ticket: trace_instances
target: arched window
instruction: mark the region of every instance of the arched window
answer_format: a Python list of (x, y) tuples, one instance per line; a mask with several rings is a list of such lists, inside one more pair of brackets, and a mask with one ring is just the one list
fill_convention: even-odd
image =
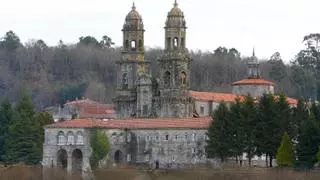
[(169, 36), (167, 39), (167, 48), (170, 49), (171, 47), (171, 38)]
[(83, 145), (84, 143), (84, 139), (82, 133), (83, 132), (77, 132), (77, 139), (76, 144), (79, 145)]
[(56, 144), (61, 145), (65, 145), (66, 140), (65, 142), (65, 136), (63, 132), (61, 130), (58, 134), (58, 143)]
[(173, 43), (175, 48), (178, 47), (178, 38), (176, 37), (175, 36), (174, 41)]
[(164, 75), (164, 83), (165, 87), (169, 87), (170, 85), (171, 76), (170, 72), (166, 71)]
[(67, 135), (67, 145), (73, 145), (74, 143), (74, 135), (70, 130)]
[(131, 50), (136, 50), (136, 41), (134, 40), (132, 41), (131, 42)]
[(122, 78), (122, 84), (124, 89), (127, 89), (128, 87), (128, 82), (127, 73), (123, 73)]
[(186, 76), (187, 76), (185, 72), (184, 71), (180, 73), (180, 80), (182, 85), (186, 85)]

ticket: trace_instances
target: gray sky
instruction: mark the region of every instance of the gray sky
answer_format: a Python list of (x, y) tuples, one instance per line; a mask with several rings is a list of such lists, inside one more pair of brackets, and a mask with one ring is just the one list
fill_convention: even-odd
[[(178, 0), (179, 6), (184, 12), (188, 28), (187, 35), (187, 45), (189, 49), (211, 51), (220, 46), (233, 47), (237, 49), (244, 55), (250, 55), (254, 46), (258, 58), (269, 58), (275, 51), (279, 51), (286, 62), (292, 59), (303, 46), (302, 39), (304, 35), (320, 31), (319, 11), (320, 1), (316, 0)], [(23, 42), (33, 38), (40, 38), (50, 45), (56, 45), (61, 38), (65, 43), (76, 43), (80, 36), (91, 35), (99, 39), (106, 34), (112, 38), (117, 45), (121, 45), (122, 37), (121, 29), (126, 15), (131, 9), (132, 0), (0, 0), (0, 36), (4, 35), (9, 29), (17, 33)], [(163, 47), (164, 41), (164, 25), (167, 13), (173, 6), (173, 0), (135, 0), (135, 4), (143, 19), (145, 26), (145, 45), (151, 47)]]

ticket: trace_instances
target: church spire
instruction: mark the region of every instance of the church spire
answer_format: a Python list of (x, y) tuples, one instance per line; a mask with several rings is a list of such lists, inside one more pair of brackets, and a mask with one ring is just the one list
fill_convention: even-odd
[(136, 10), (135, 2), (133, 0), (132, 10)]
[(253, 47), (252, 57), (255, 57), (255, 48)]
[(174, 5), (174, 7), (178, 7), (178, 5), (177, 0), (175, 0)]

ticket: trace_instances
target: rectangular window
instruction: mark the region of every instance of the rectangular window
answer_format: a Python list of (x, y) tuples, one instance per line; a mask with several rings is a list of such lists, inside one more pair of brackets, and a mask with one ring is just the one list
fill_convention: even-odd
[(175, 135), (175, 140), (178, 140), (178, 135)]
[(77, 142), (78, 145), (83, 145), (84, 143), (83, 136), (82, 135), (78, 135)]
[(74, 141), (74, 136), (72, 135), (68, 135), (67, 142), (68, 145), (73, 145)]
[(200, 108), (200, 114), (203, 115), (204, 115), (204, 107), (202, 105)]
[(169, 135), (166, 135), (165, 138), (165, 140), (169, 140)]
[(146, 116), (148, 115), (148, 105), (143, 105), (143, 115)]

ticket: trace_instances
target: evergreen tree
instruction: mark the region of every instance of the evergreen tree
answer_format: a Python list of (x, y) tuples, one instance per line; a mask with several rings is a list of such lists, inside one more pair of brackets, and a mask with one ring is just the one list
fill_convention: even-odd
[[(274, 152), (278, 146), (277, 140), (275, 143), (275, 135), (279, 132), (277, 132), (279, 129), (277, 124), (275, 107), (274, 96), (270, 94), (265, 94), (259, 99), (259, 103), (257, 109), (257, 120), (255, 138), (255, 144), (257, 148), (257, 155), (267, 154), (266, 155), (271, 159), (271, 161), (274, 156)], [(267, 162), (267, 159), (266, 162), (266, 166), (269, 166)]]
[(38, 147), (41, 141), (39, 137), (39, 126), (35, 120), (34, 116), (35, 114), (34, 108), (30, 97), (24, 91), (19, 102), (15, 108), (15, 112), (13, 116), (13, 120), (11, 122), (9, 126), (9, 137), (6, 146), (6, 155), (10, 163), (14, 163), (23, 162), (27, 164), (34, 164), (38, 163), (41, 159), (41, 149)]
[(317, 154), (320, 143), (320, 132), (318, 124), (315, 122), (313, 114), (311, 114), (309, 119), (303, 120), (299, 131), (298, 142), (297, 148), (296, 151), (297, 157), (297, 161), (296, 166), (300, 168), (306, 169), (310, 169), (314, 167), (314, 165), (317, 161), (316, 154)]
[(247, 96), (243, 104), (242, 112), (242, 116), (241, 120), (243, 123), (243, 128), (244, 138), (243, 142), (245, 147), (244, 150), (244, 151), (247, 155), (249, 162), (249, 166), (251, 166), (251, 160), (254, 155), (255, 155), (256, 151), (256, 145), (255, 147), (256, 141), (255, 135), (257, 131), (256, 127), (257, 123), (257, 110), (254, 100), (251, 96)]
[(42, 157), (44, 137), (44, 126), (50, 124), (54, 123), (54, 121), (52, 117), (49, 113), (45, 112), (36, 112), (34, 116), (34, 128), (36, 128), (37, 133), (34, 135), (36, 136), (35, 140), (36, 144), (36, 149), (39, 150), (35, 152), (39, 153), (35, 156), (39, 157)]
[(232, 133), (231, 122), (229, 119), (229, 111), (225, 103), (221, 102), (218, 108), (214, 111), (213, 116), (214, 121), (211, 124), (208, 130), (208, 137), (206, 151), (208, 155), (208, 157), (219, 157), (222, 162), (223, 162), (227, 159), (226, 158), (232, 155), (232, 141), (233, 135)]
[(6, 158), (5, 157), (5, 144), (6, 140), (9, 136), (8, 137), (9, 129), (9, 123), (10, 123), (12, 119), (13, 111), (12, 106), (8, 99), (5, 99), (2, 103), (0, 109), (0, 163), (3, 162), (5, 162)]
[(233, 155), (237, 157), (242, 156), (242, 155), (244, 152), (245, 147), (243, 142), (245, 137), (244, 130), (244, 125), (242, 119), (241, 120), (242, 114), (242, 104), (240, 101), (240, 99), (236, 99), (236, 102), (231, 105), (230, 110), (229, 120), (232, 124), (231, 128), (230, 126), (233, 136), (232, 140), (230, 143), (232, 142), (232, 151)]
[(294, 161), (294, 155), (291, 140), (287, 132), (285, 132), (282, 137), (281, 143), (279, 148), (278, 148), (276, 157), (277, 163), (280, 167), (290, 167), (293, 165)]
[[(297, 141), (298, 137), (300, 133), (300, 127), (303, 121), (309, 118), (309, 113), (306, 108), (305, 103), (304, 101), (300, 100), (299, 99), (297, 106), (298, 107), (293, 108), (293, 111), (291, 121), (292, 125), (291, 125), (293, 133), (292, 132), (292, 136), (293, 140)], [(296, 146), (296, 144), (293, 145)]]

